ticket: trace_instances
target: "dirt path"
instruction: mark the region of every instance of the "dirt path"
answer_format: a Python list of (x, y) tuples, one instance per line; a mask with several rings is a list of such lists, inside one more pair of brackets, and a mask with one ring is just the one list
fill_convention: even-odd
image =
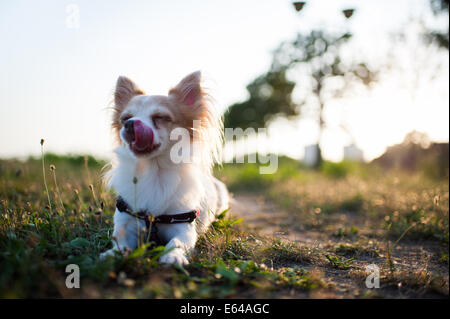
[[(302, 225), (288, 212), (280, 208), (260, 195), (239, 193), (233, 195), (231, 206), (231, 214), (244, 219), (245, 227), (261, 235), (296, 242), (305, 247), (313, 248), (320, 251), (321, 261), (308, 265), (300, 265), (309, 270), (318, 270), (323, 273), (325, 281), (335, 288), (333, 294), (319, 297), (344, 298), (352, 298), (367, 293), (373, 293), (376, 297), (378, 292), (367, 290), (365, 286), (365, 267), (370, 264), (375, 264), (386, 268), (387, 243), (380, 234), (364, 234), (365, 224), (364, 217), (357, 217), (345, 213), (336, 215), (336, 223), (329, 226), (336, 227), (347, 224), (357, 225), (360, 230), (358, 238), (338, 238), (324, 231), (316, 229), (302, 229)], [(383, 292), (380, 296), (392, 298), (442, 297), (441, 293), (436, 295), (431, 285), (434, 284), (431, 279), (437, 272), (448, 288), (448, 267), (438, 260), (441, 249), (438, 243), (426, 241), (418, 242), (404, 240), (391, 251), (391, 258), (399, 275), (399, 280), (385, 283)], [(346, 245), (358, 248), (361, 242), (369, 243), (369, 246), (361, 247), (362, 251), (353, 262), (350, 270), (334, 269), (325, 258), (326, 253), (335, 253), (337, 248)], [(418, 288), (401, 287), (407, 283)], [(421, 278), (429, 274), (430, 278)]]
[(244, 219), (247, 227), (256, 231), (261, 235), (280, 238), (296, 242), (312, 244), (321, 240), (320, 233), (314, 232), (302, 232), (298, 230), (298, 223), (295, 222), (288, 212), (282, 210), (271, 202), (265, 200), (264, 196), (252, 194), (234, 194), (231, 206), (231, 213)]

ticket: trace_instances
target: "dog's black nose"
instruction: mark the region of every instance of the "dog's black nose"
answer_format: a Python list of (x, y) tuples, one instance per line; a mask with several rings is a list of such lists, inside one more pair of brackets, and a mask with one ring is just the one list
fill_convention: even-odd
[(125, 130), (125, 134), (126, 138), (129, 142), (133, 141), (135, 137), (134, 130), (134, 120), (130, 120), (132, 119), (125, 121), (124, 126)]
[(124, 126), (125, 127), (126, 133), (134, 133), (134, 120), (130, 120), (132, 119), (125, 121)]

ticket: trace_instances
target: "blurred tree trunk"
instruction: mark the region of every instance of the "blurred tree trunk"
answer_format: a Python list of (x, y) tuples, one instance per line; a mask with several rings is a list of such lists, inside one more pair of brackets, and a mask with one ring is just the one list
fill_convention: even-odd
[(314, 92), (316, 95), (318, 100), (319, 106), (318, 122), (319, 124), (319, 133), (317, 141), (317, 149), (318, 151), (316, 163), (314, 163), (312, 167), (316, 169), (320, 167), (323, 161), (321, 145), (323, 133), (325, 128), (325, 121), (323, 117), (323, 113), (325, 105), (321, 95), (323, 86), (322, 83), (322, 79), (319, 73), (315, 78), (317, 84), (315, 90), (314, 88)]

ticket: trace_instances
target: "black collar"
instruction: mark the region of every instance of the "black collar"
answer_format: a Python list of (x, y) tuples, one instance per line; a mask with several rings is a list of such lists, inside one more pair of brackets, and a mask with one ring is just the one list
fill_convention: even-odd
[(121, 212), (126, 213), (132, 216), (145, 221), (148, 222), (164, 224), (188, 223), (192, 223), (199, 215), (199, 210), (194, 210), (184, 213), (169, 215), (161, 215), (153, 218), (153, 220), (148, 220), (154, 215), (146, 211), (141, 211), (134, 213), (129, 205), (125, 202), (121, 196), (119, 196), (116, 202), (116, 208)]

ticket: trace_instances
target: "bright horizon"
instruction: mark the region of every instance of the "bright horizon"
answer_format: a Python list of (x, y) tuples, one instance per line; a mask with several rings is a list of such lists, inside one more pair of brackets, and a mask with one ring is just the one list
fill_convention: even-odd
[[(0, 158), (40, 155), (40, 138), (46, 139), (45, 150), (58, 153), (87, 153), (104, 158), (111, 156), (112, 142), (108, 109), (116, 79), (120, 74), (130, 77), (149, 94), (164, 94), (188, 73), (199, 69), (205, 74), (221, 110), (233, 103), (247, 99), (246, 85), (270, 67), (271, 53), (281, 41), (292, 39), (298, 31), (307, 32), (320, 25), (329, 30), (351, 30), (354, 35), (353, 54), (361, 54), (373, 65), (382, 64), (392, 45), (389, 35), (404, 28), (412, 18), (422, 17), (430, 25), (435, 24), (427, 0), (375, 1), (309, 1), (300, 13), (295, 12), (290, 1), (263, 1), (194, 1), (148, 2), (132, 1), (126, 3), (99, 1), (46, 2), (18, 1), (0, 4), (0, 33), (4, 44), (0, 54), (0, 128), (1, 137)], [(346, 123), (356, 143), (364, 152), (366, 161), (380, 156), (388, 146), (401, 142), (408, 132), (415, 130), (427, 133), (434, 142), (449, 142), (448, 51), (438, 51), (412, 42), (408, 47), (394, 52), (393, 61), (403, 68), (387, 74), (371, 91), (359, 90), (346, 99), (331, 101), (326, 112), (329, 127), (325, 132), (322, 146), (325, 159), (338, 161), (342, 158), (343, 148), (353, 140), (339, 126)], [(270, 151), (298, 158), (302, 158), (304, 146), (315, 143), (318, 129), (312, 120), (304, 118), (290, 123), (281, 119), (269, 128), (270, 136), (264, 148)], [(79, 28), (67, 28), (68, 4), (76, 4), (80, 15)], [(356, 8), (354, 17), (347, 22), (340, 11), (349, 7)]]

